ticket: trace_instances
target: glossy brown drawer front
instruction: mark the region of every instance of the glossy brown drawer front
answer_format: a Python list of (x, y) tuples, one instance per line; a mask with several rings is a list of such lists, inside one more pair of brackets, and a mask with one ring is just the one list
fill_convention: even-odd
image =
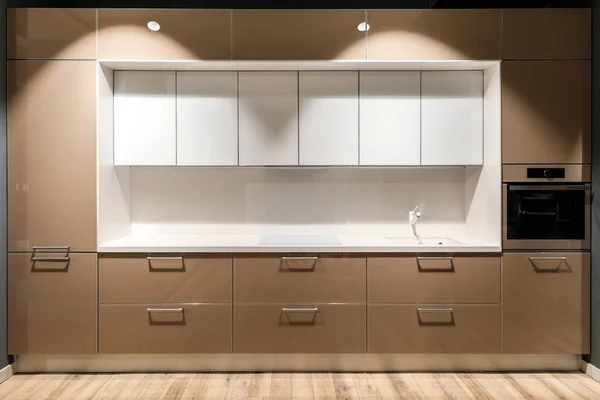
[(493, 354), (500, 353), (501, 347), (501, 312), (500, 305), (381, 305), (369, 305), (368, 311), (369, 353), (398, 353), (463, 354)]
[(180, 302), (231, 302), (232, 259), (227, 257), (221, 258), (207, 258), (188, 256), (159, 256), (155, 257), (137, 256), (100, 258), (99, 263), (99, 298), (101, 303), (132, 302)]
[[(96, 354), (96, 254), (70, 254), (68, 262), (58, 261), (31, 261), (32, 253), (8, 254), (8, 339), (9, 353), (18, 355), (29, 354)], [(36, 257), (63, 259), (64, 254), (37, 254)]]
[(368, 266), (369, 302), (462, 302), (495, 303), (500, 302), (500, 257), (428, 257), (418, 258), (414, 257), (368, 257)]
[(344, 305), (340, 304), (332, 305), (315, 304), (311, 305), (234, 305), (234, 353), (362, 353), (366, 351), (366, 305)]
[(589, 352), (590, 311), (589, 307), (590, 297), (590, 253), (506, 253), (503, 257), (503, 353), (540, 354), (584, 354)]
[(366, 257), (273, 257), (251, 257), (234, 259), (234, 302), (248, 302), (366, 302)]
[(231, 305), (148, 304), (150, 305), (101, 305), (99, 313), (99, 352), (103, 354), (170, 354), (231, 353)]

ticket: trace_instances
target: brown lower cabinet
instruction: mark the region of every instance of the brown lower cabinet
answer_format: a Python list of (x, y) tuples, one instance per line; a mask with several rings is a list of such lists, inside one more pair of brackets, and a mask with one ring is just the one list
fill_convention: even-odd
[(584, 354), (589, 352), (590, 312), (590, 253), (522, 253), (504, 253), (503, 258), (503, 353), (540, 354)]
[(500, 329), (501, 319), (500, 305), (439, 305), (369, 304), (368, 309), (368, 353), (452, 354), (493, 354), (500, 353), (501, 347)]
[(366, 304), (323, 304), (281, 305), (271, 304), (267, 305), (234, 305), (234, 353), (366, 353)]
[[(96, 253), (71, 253), (68, 257), (68, 261), (55, 261), (63, 258), (62, 253), (54, 260), (33, 261), (31, 253), (13, 253), (8, 255), (8, 349), (10, 354), (22, 355), (27, 354), (96, 354), (97, 308), (96, 290), (97, 258)], [(50, 258), (47, 254), (41, 257)]]
[(172, 354), (231, 353), (231, 305), (225, 304), (170, 304), (116, 305), (101, 305), (99, 311), (99, 354)]

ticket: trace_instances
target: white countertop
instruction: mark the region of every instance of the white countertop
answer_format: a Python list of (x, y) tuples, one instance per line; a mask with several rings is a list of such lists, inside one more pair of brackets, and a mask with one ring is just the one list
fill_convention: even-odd
[[(501, 252), (501, 246), (480, 241), (474, 238), (463, 235), (454, 235), (449, 238), (459, 243), (450, 243), (446, 245), (440, 245), (427, 243), (420, 245), (415, 243), (400, 245), (396, 244), (385, 238), (396, 235), (313, 235), (299, 234), (235, 235), (216, 234), (214, 235), (166, 235), (128, 236), (121, 239), (99, 245), (97, 250), (102, 253), (151, 253), (162, 252), (185, 253), (235, 253), (292, 253), (296, 252), (309, 253), (458, 253), (493, 253)], [(411, 242), (410, 237), (397, 235), (407, 242)]]

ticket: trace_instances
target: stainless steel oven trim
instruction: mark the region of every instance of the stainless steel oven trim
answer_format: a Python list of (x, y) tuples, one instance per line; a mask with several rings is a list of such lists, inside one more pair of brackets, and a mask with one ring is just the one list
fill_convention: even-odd
[[(503, 233), (502, 235), (503, 249), (512, 250), (590, 250), (591, 216), (591, 185), (587, 184), (581, 185), (544, 185), (543, 187), (553, 187), (547, 190), (553, 190), (557, 189), (561, 190), (562, 187), (567, 186), (578, 187), (578, 190), (585, 189), (585, 238), (582, 240), (523, 240), (515, 239), (509, 240), (507, 236), (507, 202), (508, 186), (516, 186), (520, 189), (528, 184), (519, 185), (503, 184), (503, 198), (502, 211), (503, 215), (502, 219)], [(531, 185), (533, 190), (535, 185)], [(540, 188), (540, 185), (534, 188)]]

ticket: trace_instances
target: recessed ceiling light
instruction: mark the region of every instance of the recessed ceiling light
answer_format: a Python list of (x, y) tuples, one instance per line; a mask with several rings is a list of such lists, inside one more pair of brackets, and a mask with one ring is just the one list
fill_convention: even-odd
[(154, 21), (149, 21), (147, 24), (148, 29), (155, 32), (160, 30), (160, 25), (158, 22)]
[(369, 31), (370, 27), (369, 23), (363, 22), (359, 24), (357, 28), (358, 30), (358, 31), (362, 32)]

